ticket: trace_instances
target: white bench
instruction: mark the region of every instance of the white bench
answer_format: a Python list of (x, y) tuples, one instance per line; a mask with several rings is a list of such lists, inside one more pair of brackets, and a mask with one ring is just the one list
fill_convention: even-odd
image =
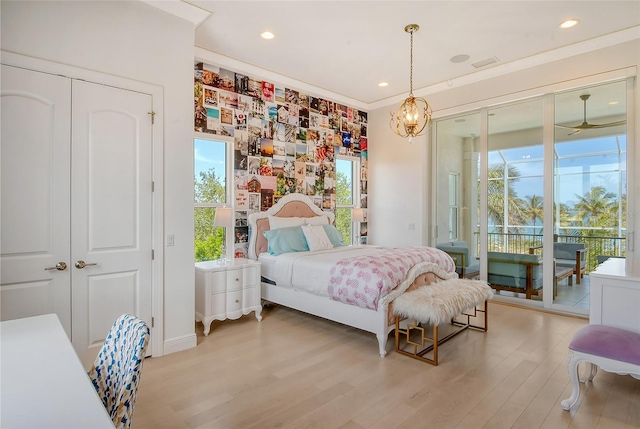
[[(598, 325), (588, 325), (581, 328), (575, 333), (569, 346), (568, 366), (569, 376), (572, 387), (572, 395), (561, 402), (562, 409), (569, 410), (577, 403), (580, 391), (580, 382), (592, 381), (599, 367), (603, 370), (622, 375), (629, 375), (640, 380), (640, 333), (633, 332), (613, 327)], [(579, 379), (578, 366), (582, 362), (586, 362), (591, 366), (587, 379), (583, 381)]]
[[(433, 364), (438, 366), (438, 346), (469, 327), (486, 331), (488, 326), (486, 301), (494, 295), (492, 289), (483, 281), (460, 279), (449, 279), (419, 288), (401, 295), (393, 301), (393, 312), (395, 316), (396, 328), (395, 332), (396, 352)], [(449, 322), (459, 328), (439, 339), (438, 326)], [(432, 337), (427, 336), (426, 325), (432, 326)], [(400, 322), (406, 319), (414, 320), (402, 327)], [(425, 356), (433, 350), (433, 360)]]

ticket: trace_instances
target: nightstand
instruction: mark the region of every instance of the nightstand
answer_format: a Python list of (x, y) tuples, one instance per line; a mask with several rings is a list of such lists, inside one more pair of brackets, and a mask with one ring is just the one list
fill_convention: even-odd
[(195, 313), (197, 322), (202, 322), (205, 336), (209, 335), (211, 322), (215, 320), (236, 319), (253, 311), (258, 321), (262, 321), (261, 310), (260, 262), (247, 259), (233, 259), (226, 265), (222, 265), (217, 261), (199, 262), (195, 264), (195, 281), (196, 285), (195, 302)]

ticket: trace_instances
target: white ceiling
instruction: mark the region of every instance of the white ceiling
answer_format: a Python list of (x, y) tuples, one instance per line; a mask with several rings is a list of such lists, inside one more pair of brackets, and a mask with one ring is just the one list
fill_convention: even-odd
[[(580, 43), (593, 43), (596, 47), (598, 38), (620, 32), (637, 37), (640, 26), (640, 0), (628, 1), (230, 1), (189, 0), (183, 3), (211, 14), (196, 26), (195, 39), (196, 46), (354, 100), (366, 106), (404, 96), (409, 92), (409, 56), (410, 36), (403, 31), (406, 24), (417, 23), (421, 28), (414, 36), (414, 69), (413, 84), (415, 92), (490, 68), (533, 57)], [(579, 18), (579, 26), (562, 31), (558, 25), (567, 18)], [(471, 64), (494, 57), (498, 62), (478, 69)], [(449, 59), (462, 54), (469, 55), (469, 61), (453, 64)], [(260, 33), (266, 30), (273, 32), (276, 38), (269, 41), (260, 38)], [(385, 89), (376, 86), (382, 81), (390, 83)]]

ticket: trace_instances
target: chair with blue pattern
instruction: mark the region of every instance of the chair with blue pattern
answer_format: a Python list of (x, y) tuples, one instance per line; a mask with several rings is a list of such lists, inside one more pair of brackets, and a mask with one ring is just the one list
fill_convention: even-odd
[(130, 429), (132, 416), (143, 363), (150, 336), (150, 331), (148, 326), (144, 321), (129, 314), (124, 314), (117, 319), (111, 328), (93, 365), (88, 374), (116, 429)]

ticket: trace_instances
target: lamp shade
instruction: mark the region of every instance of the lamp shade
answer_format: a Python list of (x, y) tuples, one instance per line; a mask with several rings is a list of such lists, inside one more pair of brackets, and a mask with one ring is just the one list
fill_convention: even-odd
[(352, 221), (360, 223), (360, 222), (364, 222), (364, 210), (361, 208), (353, 208), (352, 211)]
[(227, 228), (232, 226), (232, 209), (228, 207), (219, 207), (215, 209), (215, 213), (213, 225), (217, 227), (227, 227)]

